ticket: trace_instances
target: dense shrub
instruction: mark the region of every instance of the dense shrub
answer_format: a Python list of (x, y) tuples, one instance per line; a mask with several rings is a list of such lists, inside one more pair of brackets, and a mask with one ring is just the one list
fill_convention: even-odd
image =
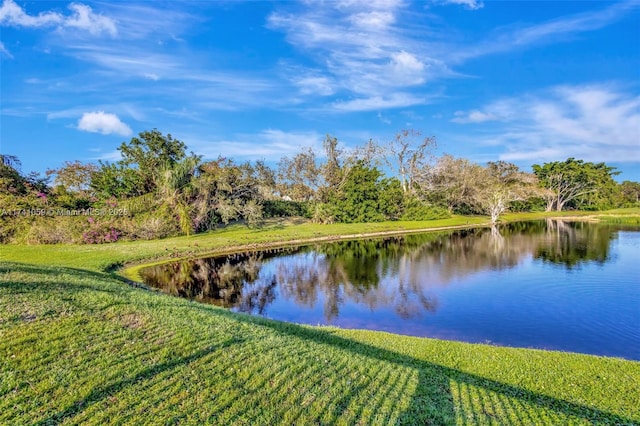
[(128, 218), (121, 221), (120, 229), (123, 231), (123, 237), (133, 240), (139, 239), (148, 240), (164, 238), (169, 236), (176, 235), (178, 231), (176, 223), (173, 218), (161, 215), (145, 215), (141, 217)]
[(82, 242), (86, 244), (95, 244), (110, 243), (118, 241), (123, 234), (121, 230), (117, 229), (113, 224), (109, 222), (99, 223), (92, 224), (92, 226), (82, 234)]
[(333, 194), (329, 197), (329, 210), (336, 222), (349, 223), (354, 223), (377, 222), (385, 220), (384, 216), (379, 210), (379, 203), (381, 188), (379, 179), (383, 175), (377, 168), (367, 166), (363, 161), (359, 161), (350, 169), (348, 174), (337, 193)]
[(265, 200), (262, 205), (263, 207), (263, 213), (265, 218), (282, 217), (301, 217), (312, 218), (315, 207), (311, 202), (290, 201), (282, 200)]
[(242, 217), (246, 222), (248, 226), (255, 226), (262, 222), (263, 216), (263, 206), (254, 200), (250, 200), (246, 202), (242, 208)]
[(16, 234), (16, 239), (20, 242), (28, 244), (59, 244), (82, 243), (82, 234), (87, 227), (86, 222), (86, 217), (66, 216), (36, 216), (30, 218), (29, 224), (22, 233)]
[(401, 219), (409, 221), (430, 220), (446, 218), (450, 217), (448, 210), (444, 208), (426, 203), (414, 198), (405, 200), (404, 210)]
[(545, 200), (540, 197), (532, 197), (526, 200), (520, 200), (512, 201), (509, 205), (509, 211), (514, 212), (531, 212), (544, 211), (546, 206)]
[(316, 223), (330, 224), (336, 222), (335, 213), (336, 207), (326, 203), (317, 203), (314, 207), (314, 209), (312, 217), (312, 221)]
[(65, 227), (60, 224), (54, 217), (46, 220), (37, 220), (29, 227), (24, 239), (27, 244), (48, 244), (71, 243), (73, 242), (73, 238)]
[(404, 196), (400, 181), (396, 178), (388, 178), (382, 180), (379, 185), (380, 190), (378, 200), (378, 208), (380, 212), (385, 218), (387, 220), (397, 220), (401, 217), (404, 207)]

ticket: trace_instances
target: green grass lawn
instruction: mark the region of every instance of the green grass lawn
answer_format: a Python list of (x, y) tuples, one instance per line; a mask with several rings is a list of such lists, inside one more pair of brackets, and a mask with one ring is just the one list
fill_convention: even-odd
[[(0, 424), (312, 424), (550, 424), (640, 424), (640, 362), (567, 353), (478, 345), (365, 331), (295, 325), (247, 316), (134, 287), (110, 269), (116, 264), (228, 249), (244, 244), (261, 244), (345, 234), (426, 228), (433, 224), (424, 222), (325, 226), (274, 222), (261, 229), (249, 229), (238, 226), (203, 235), (155, 241), (92, 246), (3, 246), (0, 267)], [(454, 226), (485, 222), (483, 218), (457, 218), (434, 222), (436, 226)]]

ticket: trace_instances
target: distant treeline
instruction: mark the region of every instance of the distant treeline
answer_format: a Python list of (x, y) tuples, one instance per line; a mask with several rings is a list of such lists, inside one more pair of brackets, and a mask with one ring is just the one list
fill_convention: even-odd
[(186, 143), (155, 130), (143, 132), (118, 147), (123, 159), (116, 162), (85, 163), (74, 161), (47, 171), (45, 176), (23, 173), (18, 157), (0, 154), (0, 241), (28, 243), (103, 243), (126, 239), (152, 239), (207, 231), (233, 221), (242, 221), (249, 226), (258, 226), (264, 218), (294, 216), (307, 218), (319, 223), (434, 219), (456, 214), (488, 215), (494, 223), (506, 211), (567, 210), (599, 210), (640, 205), (640, 183), (627, 181), (619, 184), (612, 178), (619, 172), (604, 163), (592, 163), (572, 158), (533, 166), (533, 173), (522, 171), (515, 165), (500, 160), (482, 165), (449, 155), (433, 156), (436, 140), (413, 130), (403, 130), (391, 141), (383, 146), (370, 141), (354, 149), (341, 148), (336, 138), (326, 135), (321, 153), (307, 147), (292, 157), (284, 157), (273, 169), (262, 161), (238, 163), (224, 156), (209, 162), (187, 151)]

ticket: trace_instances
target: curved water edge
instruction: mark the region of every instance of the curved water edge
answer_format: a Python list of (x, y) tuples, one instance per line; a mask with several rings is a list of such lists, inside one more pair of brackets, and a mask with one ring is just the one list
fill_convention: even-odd
[(201, 258), (227, 256), (250, 251), (262, 251), (320, 243), (355, 240), (389, 236), (398, 236), (454, 230), (460, 230), (487, 227), (491, 227), (490, 222), (481, 222), (479, 223), (410, 229), (401, 228), (392, 230), (345, 234), (334, 234), (296, 239), (289, 239), (272, 241), (260, 243), (247, 243), (234, 246), (181, 254), (176, 252), (174, 256), (163, 256), (154, 261), (144, 260), (124, 264), (112, 265), (122, 277), (133, 282), (142, 283), (143, 279), (139, 272), (147, 268), (185, 260), (192, 260)]
[(165, 264), (144, 270), (145, 282), (172, 294), (226, 307), (236, 311), (292, 322), (389, 331), (394, 333), (513, 346), (563, 350), (636, 359), (640, 359), (640, 287), (636, 277), (639, 271), (635, 259), (640, 243), (638, 228), (632, 228), (548, 220), (539, 222), (520, 222), (497, 229), (477, 229), (283, 248)]

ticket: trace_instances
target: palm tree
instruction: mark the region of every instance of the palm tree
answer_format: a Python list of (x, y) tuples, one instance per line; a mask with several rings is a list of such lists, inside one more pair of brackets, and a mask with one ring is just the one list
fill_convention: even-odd
[(160, 198), (160, 203), (174, 210), (177, 214), (180, 228), (186, 235), (190, 235), (193, 230), (193, 226), (191, 218), (192, 208), (191, 201), (195, 195), (195, 189), (193, 185), (194, 179), (198, 171), (198, 167), (202, 157), (192, 155), (172, 165), (166, 164), (159, 172), (157, 180), (157, 194)]

